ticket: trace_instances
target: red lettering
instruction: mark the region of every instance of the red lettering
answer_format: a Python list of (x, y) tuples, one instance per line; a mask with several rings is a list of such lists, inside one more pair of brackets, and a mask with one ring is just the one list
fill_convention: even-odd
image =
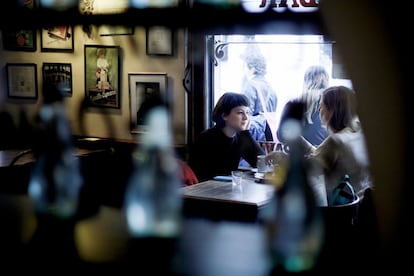
[(304, 0), (300, 0), (301, 5), (304, 7), (318, 7), (318, 5), (317, 0), (307, 0), (309, 1)]
[[(292, 7), (292, 8), (299, 7), (299, 5), (296, 0), (293, 0)], [(301, 0), (301, 2), (302, 2), (302, 1)]]

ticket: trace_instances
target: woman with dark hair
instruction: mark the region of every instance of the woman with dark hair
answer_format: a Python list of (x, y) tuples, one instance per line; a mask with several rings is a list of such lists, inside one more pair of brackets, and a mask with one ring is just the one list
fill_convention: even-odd
[(230, 175), (232, 170), (237, 169), (241, 158), (247, 161), (252, 167), (256, 167), (257, 155), (265, 154), (252, 137), (249, 131), (250, 119), (250, 104), (248, 98), (242, 94), (231, 92), (227, 92), (221, 96), (214, 108), (212, 114), (212, 119), (215, 123), (214, 126), (202, 132), (197, 138), (190, 151), (189, 160), (189, 164), (200, 181), (208, 180), (218, 175)]

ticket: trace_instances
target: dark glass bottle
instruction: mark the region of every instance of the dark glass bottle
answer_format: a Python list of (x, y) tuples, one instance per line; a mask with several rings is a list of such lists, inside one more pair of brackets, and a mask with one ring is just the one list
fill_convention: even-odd
[[(34, 203), (36, 211), (40, 214), (49, 215), (61, 218), (69, 218), (75, 215), (77, 211), (80, 189), (83, 183), (83, 179), (80, 170), (80, 163), (79, 159), (75, 157), (75, 148), (73, 144), (71, 129), (67, 120), (64, 104), (58, 92), (54, 89), (45, 90), (45, 101), (40, 110), (39, 115), (40, 125), (36, 135), (37, 139), (35, 146), (36, 161), (34, 165), (29, 183), (28, 191), (30, 196)], [(54, 96), (48, 95), (48, 93), (54, 93)]]
[(300, 120), (292, 120), (288, 124), (298, 124), (291, 129), (297, 131), (297, 135), (292, 135), (288, 142), (290, 147), (289, 156), (289, 165), (285, 181), (281, 188), (276, 191), (276, 216), (271, 233), (271, 255), (276, 269), (295, 273), (308, 271), (315, 267), (322, 245), (324, 234), (323, 220), (320, 211), (316, 205), (314, 195), (308, 180), (304, 154), (305, 152), (300, 139)]
[(130, 232), (133, 237), (174, 238), (179, 234), (181, 223), (181, 196), (180, 191), (181, 183), (178, 174), (178, 164), (172, 148), (172, 137), (166, 108), (160, 106), (150, 110), (146, 118), (148, 128), (142, 137), (142, 142), (137, 148), (133, 155), (134, 165), (134, 170), (127, 185), (124, 204), (126, 213), (127, 221)]

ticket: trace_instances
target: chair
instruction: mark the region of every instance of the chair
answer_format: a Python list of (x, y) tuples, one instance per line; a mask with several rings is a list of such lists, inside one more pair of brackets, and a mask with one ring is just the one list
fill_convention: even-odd
[(317, 272), (333, 272), (332, 268), (337, 267), (342, 272), (350, 269), (349, 273), (355, 269), (353, 265), (345, 265), (353, 260), (359, 245), (357, 238), (358, 236), (358, 231), (359, 211), (362, 198), (358, 197), (352, 202), (344, 205), (324, 206), (319, 207), (321, 211), (324, 222), (325, 237), (324, 242), (319, 259), (317, 267)]
[(352, 226), (357, 224), (358, 220), (359, 207), (361, 202), (361, 198), (357, 196), (357, 197), (353, 202), (346, 204), (340, 205), (324, 206), (320, 206), (325, 222), (326, 227), (336, 227), (340, 226), (341, 228), (345, 226), (345, 227)]

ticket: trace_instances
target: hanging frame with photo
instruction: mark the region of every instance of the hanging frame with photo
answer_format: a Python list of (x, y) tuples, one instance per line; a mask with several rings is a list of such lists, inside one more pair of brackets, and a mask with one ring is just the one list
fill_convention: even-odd
[(130, 108), (130, 131), (134, 134), (139, 134), (146, 131), (144, 116), (149, 109), (153, 106), (162, 103), (169, 106), (169, 98), (167, 92), (167, 73), (161, 72), (147, 72), (143, 73), (132, 73), (128, 74), (129, 84)]
[(44, 28), (41, 31), (41, 52), (74, 52), (74, 38), (73, 27), (64, 25), (60, 26), (56, 26)]
[(6, 66), (7, 83), (8, 93), (8, 97), (18, 99), (38, 99), (37, 76), (37, 65), (34, 63), (7, 63)]
[(119, 59), (120, 51), (120, 46), (85, 45), (84, 48), (85, 70), (85, 98), (88, 107), (93, 107), (120, 108), (120, 80), (119, 76), (120, 72), (120, 63)]
[(72, 90), (72, 65), (69, 63), (43, 63), (42, 69), (43, 77), (43, 87), (53, 87), (60, 93), (62, 97), (71, 97), (73, 93)]
[(37, 48), (36, 41), (36, 30), (32, 29), (10, 29), (6, 28), (2, 30), (3, 46), (4, 50), (13, 51), (18, 51), (35, 52)]

